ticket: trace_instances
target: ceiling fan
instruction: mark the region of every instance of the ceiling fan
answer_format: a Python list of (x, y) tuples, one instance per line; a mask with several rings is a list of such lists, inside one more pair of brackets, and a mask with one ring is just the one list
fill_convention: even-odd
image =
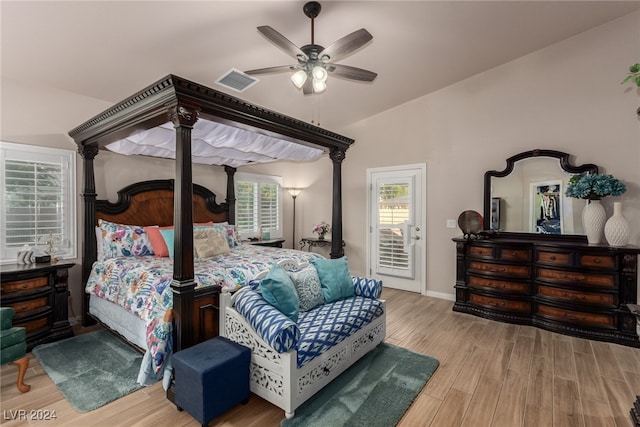
[(350, 54), (370, 41), (373, 37), (366, 29), (362, 28), (341, 38), (326, 48), (314, 43), (314, 19), (320, 14), (321, 6), (318, 2), (312, 1), (306, 3), (303, 8), (305, 15), (311, 19), (311, 43), (303, 46), (298, 47), (277, 31), (269, 26), (263, 26), (257, 27), (258, 31), (270, 41), (285, 52), (298, 60), (298, 64), (271, 67), (251, 70), (244, 72), (250, 75), (276, 73), (290, 71), (295, 71), (291, 78), (294, 85), (303, 91), (305, 95), (315, 93), (319, 93), (325, 90), (328, 73), (331, 73), (338, 77), (357, 81), (372, 82), (378, 74), (364, 69), (334, 63), (338, 60)]

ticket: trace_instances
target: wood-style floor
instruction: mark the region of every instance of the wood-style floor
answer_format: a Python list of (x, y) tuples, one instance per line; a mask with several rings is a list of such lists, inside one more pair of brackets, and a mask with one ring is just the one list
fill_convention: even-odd
[[(626, 427), (631, 425), (629, 411), (640, 389), (640, 350), (618, 345), (569, 337), (530, 327), (499, 323), (451, 311), (452, 302), (385, 288), (383, 296), (387, 301), (388, 313), (387, 342), (437, 357), (441, 365), (400, 422), (401, 427), (427, 426), (438, 427), (450, 426), (543, 427), (547, 426)], [(72, 409), (33, 356), (25, 381), (32, 386), (30, 393), (20, 394), (15, 387), (16, 366), (10, 364), (1, 367), (1, 423), (10, 426), (37, 424), (80, 426), (195, 426), (200, 425), (185, 412), (179, 412), (166, 398), (160, 384), (140, 390), (92, 412), (81, 414)], [(248, 404), (237, 407), (210, 422), (209, 426), (265, 427), (279, 425), (284, 412), (253, 394)], [(57, 419), (53, 422), (20, 421), (11, 419), (16, 410), (40, 410), (55, 411)]]

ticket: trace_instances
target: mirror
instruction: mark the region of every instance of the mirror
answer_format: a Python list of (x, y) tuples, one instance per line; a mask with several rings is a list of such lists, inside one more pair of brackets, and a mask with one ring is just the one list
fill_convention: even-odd
[(598, 167), (593, 164), (575, 166), (570, 163), (569, 154), (553, 150), (538, 149), (518, 154), (507, 159), (507, 167), (501, 171), (486, 171), (484, 179), (484, 229), (496, 232), (546, 234), (561, 235), (585, 235), (580, 217), (586, 201), (563, 196), (571, 175), (585, 173), (598, 173)]

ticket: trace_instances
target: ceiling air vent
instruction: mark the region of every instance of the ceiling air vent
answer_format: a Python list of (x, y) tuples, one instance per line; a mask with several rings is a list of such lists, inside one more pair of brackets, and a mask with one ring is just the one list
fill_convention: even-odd
[(238, 92), (242, 92), (259, 81), (259, 80), (241, 71), (232, 68), (215, 82), (216, 83), (234, 90)]

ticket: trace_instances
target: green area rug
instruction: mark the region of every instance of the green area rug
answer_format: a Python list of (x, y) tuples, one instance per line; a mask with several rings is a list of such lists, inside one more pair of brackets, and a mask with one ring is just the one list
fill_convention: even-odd
[(107, 331), (103, 330), (37, 346), (32, 350), (33, 354), (73, 408), (80, 412), (88, 412), (141, 388), (136, 381), (142, 359), (142, 355)]
[(439, 365), (439, 361), (431, 357), (413, 352), (384, 342), (355, 364), (297, 409), (292, 419), (284, 419), (281, 423), (282, 427), (302, 426), (307, 427), (334, 427), (345, 426), (388, 427), (395, 426), (431, 377)]

